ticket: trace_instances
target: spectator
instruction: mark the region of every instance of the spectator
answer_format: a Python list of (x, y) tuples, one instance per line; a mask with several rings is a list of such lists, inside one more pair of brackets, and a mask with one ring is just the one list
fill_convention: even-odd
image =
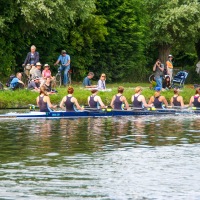
[(16, 75), (17, 76), (13, 78), (10, 84), (10, 88), (14, 90), (17, 89), (23, 89), (24, 87), (24, 83), (21, 81), (22, 75), (19, 71)]
[(153, 67), (153, 72), (154, 70), (155, 74), (156, 87), (158, 87), (162, 88), (162, 79), (164, 68), (164, 67), (161, 63), (160, 59), (157, 59), (157, 60)]
[(93, 72), (89, 72), (87, 76), (87, 77), (84, 78), (83, 82), (83, 86), (86, 88), (95, 88), (98, 86), (96, 85), (91, 85), (91, 80), (94, 76), (94, 73)]
[(163, 83), (163, 88), (167, 90), (170, 89), (171, 89), (171, 84), (170, 77), (167, 75), (164, 80)]
[(59, 66), (58, 71), (60, 71), (60, 72), (64, 71), (64, 77), (63, 82), (64, 86), (66, 86), (68, 82), (68, 72), (70, 68), (70, 56), (65, 52), (67, 51), (63, 50), (62, 49), (61, 54), (58, 58), (58, 59), (55, 63), (54, 65), (56, 65), (60, 63), (61, 63), (60, 68)]
[(47, 77), (48, 77), (52, 78), (50, 68), (51, 67), (47, 64), (44, 65), (44, 70), (42, 71), (42, 75), (43, 79), (45, 79), (46, 81)]
[(172, 81), (173, 71), (173, 63), (172, 62), (173, 56), (170, 54), (168, 57), (168, 61), (166, 63), (167, 68), (167, 72), (170, 78), (170, 81)]
[(30, 81), (28, 85), (28, 89), (39, 92), (40, 90), (40, 78), (36, 76), (37, 77), (35, 77)]
[(28, 53), (25, 60), (23, 64), (23, 66), (27, 66), (25, 65), (30, 64), (32, 66), (36, 64), (38, 61), (39, 63), (39, 54), (40, 53), (36, 52), (36, 48), (33, 44), (31, 47), (31, 52)]
[(97, 89), (102, 90), (106, 90), (106, 83), (105, 85), (106, 76), (103, 72), (100, 77), (100, 80), (98, 82)]
[(33, 72), (34, 77), (36, 77), (36, 76), (40, 78), (42, 78), (41, 68), (41, 64), (42, 63), (38, 62), (36, 64), (35, 70)]

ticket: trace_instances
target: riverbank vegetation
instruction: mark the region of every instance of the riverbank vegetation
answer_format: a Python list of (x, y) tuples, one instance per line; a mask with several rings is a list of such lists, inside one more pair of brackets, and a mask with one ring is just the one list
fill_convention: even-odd
[(51, 70), (55, 73), (57, 69), (53, 65), (62, 49), (66, 49), (71, 58), (71, 66), (73, 70), (73, 80), (79, 81), (90, 71), (94, 71), (97, 78), (103, 72), (107, 74), (107, 82), (117, 82), (121, 81), (138, 82), (146, 81), (149, 74), (155, 61), (159, 57), (165, 63), (168, 53), (173, 54), (174, 58), (174, 66), (179, 69), (183, 69), (188, 70), (191, 75), (190, 83), (197, 82), (199, 77), (195, 74), (195, 66), (200, 57), (200, 2), (197, 0), (168, 1), (162, 0), (103, 0), (86, 0), (82, 1), (76, 0), (71, 1), (67, 0), (36, 0), (16, 1), (9, 0), (1, 2), (0, 13), (0, 26), (1, 30), (0, 45), (0, 80), (5, 82), (9, 75), (24, 70), (21, 66), (31, 45), (36, 45), (42, 64), (47, 63), (51, 65)]
[[(14, 91), (8, 90), (0, 91), (0, 109), (15, 108), (29, 108), (29, 104), (37, 105), (36, 104), (36, 98), (39, 94), (26, 89), (22, 90), (18, 90)], [(127, 99), (130, 104), (131, 104), (131, 97), (134, 93), (134, 89), (138, 84), (123, 83), (119, 84), (115, 83), (117, 84), (109, 84), (106, 86), (112, 90), (110, 91), (99, 91), (98, 95), (100, 95), (105, 105), (110, 105), (111, 100), (113, 96), (117, 93), (117, 88), (120, 84), (121, 85), (125, 87), (124, 95)], [(83, 88), (78, 85), (73, 85), (73, 86), (75, 90), (74, 95), (78, 100), (78, 102), (82, 105), (87, 105), (87, 98), (91, 95), (91, 91)], [(51, 101), (54, 105), (59, 105), (62, 99), (67, 93), (67, 88), (61, 87), (62, 88), (57, 88), (58, 92), (57, 94), (50, 95)], [(195, 95), (195, 91), (191, 85), (187, 85), (182, 89), (181, 90), (180, 95), (183, 96), (183, 97), (185, 104), (188, 104), (191, 96)], [(148, 84), (143, 83), (139, 85), (143, 87), (143, 91), (142, 94), (144, 95), (147, 101), (148, 101), (155, 91), (150, 89)], [(167, 90), (162, 92), (162, 93), (166, 98), (169, 103), (170, 99), (173, 95), (173, 90)]]

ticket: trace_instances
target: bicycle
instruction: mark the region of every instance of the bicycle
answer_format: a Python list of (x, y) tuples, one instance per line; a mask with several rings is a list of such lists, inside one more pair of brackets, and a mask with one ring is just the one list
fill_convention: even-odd
[(4, 90), (4, 87), (2, 83), (0, 81), (0, 90)]
[(30, 71), (32, 67), (30, 64), (26, 64), (28, 65), (24, 66), (24, 71), (22, 73), (22, 80), (25, 85), (28, 85), (29, 81), (30, 83), (31, 77)]
[[(59, 88), (62, 84), (62, 75), (61, 71), (58, 71), (58, 72), (55, 77), (56, 83), (56, 84)], [(67, 76), (68, 74), (68, 84), (71, 85), (71, 78), (72, 70), (71, 69), (69, 70)]]

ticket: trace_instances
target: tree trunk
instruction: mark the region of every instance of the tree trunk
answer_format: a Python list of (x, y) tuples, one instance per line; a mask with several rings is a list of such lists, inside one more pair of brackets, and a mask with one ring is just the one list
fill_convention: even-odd
[(168, 56), (170, 53), (171, 46), (167, 44), (162, 44), (164, 45), (160, 45), (158, 46), (159, 54), (159, 58), (160, 58), (162, 63), (166, 66), (166, 61), (168, 60)]
[(199, 62), (200, 60), (200, 38), (195, 44), (195, 48), (197, 53), (198, 59)]

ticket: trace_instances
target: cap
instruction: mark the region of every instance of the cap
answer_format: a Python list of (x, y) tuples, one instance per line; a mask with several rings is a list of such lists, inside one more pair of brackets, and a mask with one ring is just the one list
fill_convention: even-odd
[(62, 50), (61, 52), (62, 54), (67, 52), (65, 51), (67, 50)]
[(32, 79), (34, 80), (38, 80), (41, 79), (37, 76), (36, 76)]
[(45, 63), (44, 68), (46, 67), (50, 67), (47, 63), (46, 65)]
[(173, 57), (170, 53), (168, 56), (169, 59), (169, 57)]
[(155, 87), (156, 92), (157, 91), (161, 91), (161, 87)]
[(41, 66), (41, 64), (42, 63), (38, 62), (37, 61), (36, 66)]

